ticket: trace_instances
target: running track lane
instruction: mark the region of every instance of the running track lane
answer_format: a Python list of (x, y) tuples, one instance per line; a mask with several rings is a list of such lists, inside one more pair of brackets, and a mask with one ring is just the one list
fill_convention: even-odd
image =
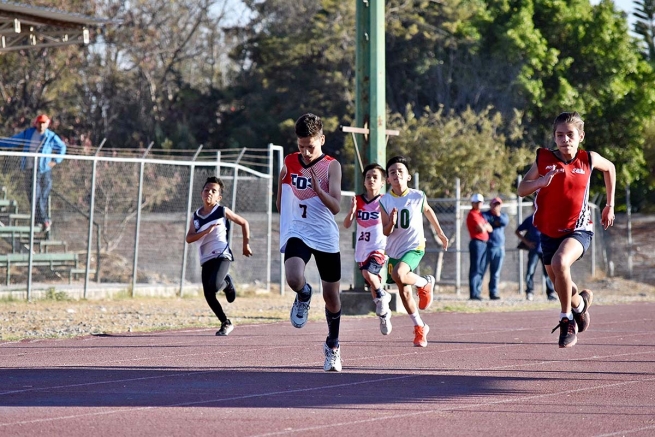
[(454, 313), (429, 313), (423, 318), (431, 327), (428, 348), (413, 348), (411, 323), (407, 315), (393, 315), (393, 332), (387, 337), (380, 335), (376, 318), (343, 318), (341, 338), (344, 371), (340, 374), (322, 372), (322, 344), (327, 331), (325, 323), (310, 323), (300, 331), (285, 323), (237, 326), (229, 337), (214, 337), (215, 328), (22, 342), (0, 342), (0, 436), (171, 436), (210, 435), (233, 436), (365, 436), (369, 435), (456, 436), (655, 436), (655, 303), (592, 307), (590, 331), (580, 334), (578, 345), (571, 349), (557, 348), (557, 334), (549, 331), (557, 322), (557, 310), (513, 313), (458, 314)]

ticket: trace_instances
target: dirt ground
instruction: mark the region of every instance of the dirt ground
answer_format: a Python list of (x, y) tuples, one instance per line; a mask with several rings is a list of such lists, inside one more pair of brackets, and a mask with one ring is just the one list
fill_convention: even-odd
[[(219, 328), (219, 323), (201, 296), (178, 298), (123, 298), (108, 300), (70, 300), (61, 294), (50, 298), (29, 302), (18, 300), (0, 300), (0, 341), (10, 341), (68, 337), (189, 328)], [(536, 296), (534, 301), (528, 303), (521, 294), (505, 292), (500, 301), (470, 302), (467, 291), (457, 296), (453, 289), (441, 289), (435, 295), (435, 300), (428, 312), (450, 311), (465, 312), (497, 312), (551, 309), (555, 313), (559, 313), (559, 303), (546, 301), (545, 296)], [(260, 294), (240, 294), (233, 304), (227, 304), (223, 296), (218, 296), (228, 316), (238, 329), (238, 325), (266, 323), (287, 320), (294, 296), (291, 292), (281, 297), (278, 293)], [(629, 281), (619, 278), (593, 281), (584, 285), (594, 291), (593, 305), (646, 301), (655, 301), (655, 287), (639, 282)], [(324, 318), (322, 298), (315, 294), (310, 312), (310, 320), (320, 320)]]

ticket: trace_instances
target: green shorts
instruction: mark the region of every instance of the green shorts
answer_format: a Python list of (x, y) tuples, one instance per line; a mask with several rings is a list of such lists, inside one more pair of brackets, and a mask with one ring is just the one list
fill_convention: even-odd
[(388, 267), (387, 284), (394, 284), (395, 282), (392, 277), (392, 272), (395, 267), (401, 262), (405, 263), (410, 267), (410, 271), (414, 271), (418, 266), (425, 253), (423, 250), (413, 250), (405, 253), (400, 259), (390, 258), (388, 260)]

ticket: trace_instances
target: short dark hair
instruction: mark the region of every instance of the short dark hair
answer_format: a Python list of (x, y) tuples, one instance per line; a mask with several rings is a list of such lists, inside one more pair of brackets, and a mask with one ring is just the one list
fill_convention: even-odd
[(224, 185), (223, 181), (219, 178), (215, 176), (210, 176), (212, 177), (208, 177), (203, 186), (203, 190), (205, 188), (207, 184), (211, 184), (211, 183), (219, 185), (220, 190), (221, 194), (224, 192)]
[(385, 169), (380, 165), (376, 163), (375, 163), (367, 165), (363, 170), (362, 173), (363, 178), (365, 178), (368, 171), (375, 169), (376, 170), (380, 171), (380, 173), (384, 176), (386, 173)]
[(313, 138), (323, 134), (323, 125), (322, 121), (320, 117), (314, 114), (310, 113), (306, 113), (299, 118), (296, 122), (295, 127), (295, 132), (298, 138), (306, 138), (308, 137)]
[(388, 176), (388, 168), (394, 164), (399, 163), (403, 164), (407, 168), (409, 173), (409, 171), (408, 160), (403, 156), (395, 156), (388, 160), (388, 161), (386, 165), (386, 172)]
[(584, 122), (579, 113), (577, 112), (564, 112), (557, 116), (554, 122), (552, 131), (554, 136), (559, 124), (564, 123), (570, 124), (574, 124), (580, 133), (584, 132)]

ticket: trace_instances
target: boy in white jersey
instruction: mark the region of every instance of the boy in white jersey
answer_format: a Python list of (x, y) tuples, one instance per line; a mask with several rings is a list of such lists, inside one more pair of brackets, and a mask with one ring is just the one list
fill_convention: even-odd
[(385, 261), (384, 249), (386, 244), (386, 237), (382, 231), (382, 224), (380, 210), (380, 192), (384, 182), (385, 170), (378, 164), (370, 164), (363, 169), (364, 185), (366, 190), (363, 194), (353, 197), (350, 213), (344, 219), (344, 227), (348, 229), (356, 219), (355, 260), (358, 264), (363, 277), (370, 287), (371, 294), (376, 306), (376, 314), (380, 320), (380, 330), (383, 335), (387, 335), (392, 331), (391, 318), (391, 313), (389, 306), (391, 295), (382, 289), (381, 277), (380, 273)]
[(249, 244), (250, 234), (248, 221), (225, 207), (219, 204), (224, 188), (223, 182), (217, 177), (209, 177), (205, 182), (202, 193), (203, 206), (195, 211), (186, 236), (186, 243), (199, 242), (199, 252), (202, 269), (202, 276), (203, 290), (206, 301), (221, 323), (220, 329), (216, 332), (216, 336), (227, 336), (233, 329), (233, 325), (224, 312), (216, 296), (219, 289), (223, 288), (228, 302), (233, 302), (236, 296), (236, 291), (231, 277), (227, 274), (233, 257), (227, 239), (229, 220), (241, 226), (243, 238), (242, 254), (249, 258), (252, 254)]
[(306, 324), (313, 290), (305, 278), (305, 266), (314, 255), (322, 284), (328, 333), (324, 347), (325, 361), (323, 370), (340, 372), (342, 368), (339, 343), (339, 334), (341, 310), (340, 294), (341, 262), (339, 244), (339, 229), (334, 216), (340, 211), (341, 191), (341, 167), (338, 161), (322, 152), (322, 147), (325, 142), (322, 122), (319, 116), (309, 113), (301, 116), (297, 121), (295, 127), (299, 152), (286, 155), (279, 179), (276, 205), (280, 215), (280, 249), (285, 255), (285, 268), (287, 284), (297, 293), (290, 315), (291, 324), (298, 329)]
[[(427, 203), (425, 193), (421, 191), (408, 188), (410, 178), (406, 157), (397, 156), (390, 159), (387, 164), (387, 180), (391, 187), (391, 191), (381, 198), (380, 202), (382, 215), (383, 233), (388, 236), (386, 248), (386, 252), (389, 257), (388, 266), (391, 282), (397, 284), (403, 305), (414, 324), (414, 347), (426, 347), (429, 326), (422, 321), (417, 309), (426, 310), (432, 303), (432, 293), (435, 280), (431, 275), (423, 277), (413, 273), (423, 256), (425, 248), (425, 239), (423, 229), (423, 213), (434, 228), (445, 250), (448, 248), (448, 239), (441, 228), (435, 213)], [(419, 299), (418, 308), (412, 294), (411, 285), (416, 286)]]

